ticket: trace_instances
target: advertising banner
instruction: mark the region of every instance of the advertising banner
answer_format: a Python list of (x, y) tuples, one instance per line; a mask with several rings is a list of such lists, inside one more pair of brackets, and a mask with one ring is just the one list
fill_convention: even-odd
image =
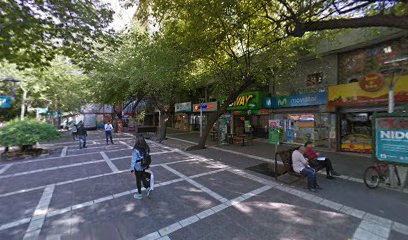
[(193, 112), (200, 112), (200, 108), (201, 108), (203, 112), (208, 112), (217, 111), (218, 107), (218, 106), (217, 102), (208, 102), (208, 103), (196, 104), (193, 105)]
[(11, 106), (11, 100), (10, 96), (0, 96), (0, 108), (10, 108)]
[(279, 132), (280, 124), (280, 120), (269, 120), (269, 143), (272, 144), (279, 144), (280, 135)]
[(218, 144), (220, 145), (224, 145), (228, 144), (227, 133), (228, 127), (227, 122), (227, 118), (224, 116), (223, 116), (218, 119)]
[(265, 105), (266, 103), (267, 105), (267, 99), (264, 99), (264, 93), (259, 91), (250, 91), (252, 92), (247, 92), (240, 94), (232, 104), (230, 104), (227, 110), (231, 111), (238, 110), (250, 110), (261, 109), (263, 105), (263, 100)]
[[(352, 106), (372, 104), (387, 103), (388, 101), (388, 95), (389, 87), (391, 79), (383, 79), (376, 75), (369, 75), (359, 82), (338, 85), (334, 86), (330, 86), (328, 89), (328, 101), (329, 105), (342, 106)], [(408, 102), (408, 76), (402, 76), (400, 77), (396, 77), (395, 90), (395, 100), (398, 102)]]
[(304, 94), (287, 96), (279, 97), (273, 97), (271, 103), (272, 108), (277, 108), (294, 107), (307, 106), (322, 105), (327, 104), (327, 92), (320, 92), (318, 93)]
[(185, 102), (183, 103), (176, 103), (175, 106), (175, 111), (176, 113), (180, 112), (185, 113), (190, 113), (192, 110), (192, 106), (191, 102)]
[(387, 161), (408, 164), (408, 116), (402, 117), (393, 117), (379, 117), (375, 119), (375, 148), (376, 158), (381, 161)]

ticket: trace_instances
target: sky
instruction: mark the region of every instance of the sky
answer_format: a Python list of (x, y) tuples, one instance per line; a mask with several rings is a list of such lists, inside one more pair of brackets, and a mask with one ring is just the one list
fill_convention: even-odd
[(117, 31), (123, 30), (124, 28), (130, 24), (134, 13), (135, 13), (136, 7), (136, 6), (126, 9), (120, 6), (120, 4), (119, 0), (102, 0), (102, 2), (107, 3), (109, 3), (114, 11), (115, 11), (114, 18), (112, 25), (113, 28)]

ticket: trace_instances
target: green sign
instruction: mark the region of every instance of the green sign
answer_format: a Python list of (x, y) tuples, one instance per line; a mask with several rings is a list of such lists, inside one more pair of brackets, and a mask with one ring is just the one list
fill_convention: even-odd
[(383, 114), (383, 115), (375, 117), (374, 122), (375, 139), (374, 150), (376, 158), (381, 161), (385, 161), (397, 163), (408, 164), (408, 115), (388, 114), (390, 115)]
[(236, 99), (236, 100), (226, 109), (230, 111), (239, 110), (250, 110), (261, 109), (262, 107), (262, 101), (265, 94), (265, 93), (258, 91), (252, 91), (250, 92), (246, 92), (239, 95)]

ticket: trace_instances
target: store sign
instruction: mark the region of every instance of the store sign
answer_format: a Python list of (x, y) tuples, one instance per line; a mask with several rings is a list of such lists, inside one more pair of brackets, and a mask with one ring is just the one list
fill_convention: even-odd
[(11, 106), (11, 98), (8, 96), (0, 96), (0, 108), (10, 108)]
[[(328, 101), (329, 105), (340, 106), (351, 106), (373, 104), (379, 104), (388, 102), (388, 93), (389, 89), (385, 86), (389, 86), (391, 79), (385, 79), (383, 84), (364, 84), (362, 89), (361, 83), (357, 82), (332, 86), (328, 87)], [(400, 76), (395, 83), (395, 102), (408, 102), (408, 75)], [(377, 88), (382, 85), (384, 87)], [(374, 77), (372, 80), (374, 81)], [(375, 91), (375, 89), (379, 89)], [(369, 89), (370, 91), (366, 90)]]
[(280, 97), (273, 97), (271, 103), (272, 108), (276, 108), (293, 107), (307, 106), (320, 105), (327, 104), (327, 92), (321, 92), (319, 93), (305, 94)]
[(366, 75), (359, 81), (360, 88), (368, 92), (375, 92), (379, 90), (383, 87), (385, 83), (384, 79), (382, 75), (378, 73), (370, 73)]
[(37, 115), (38, 114), (47, 114), (48, 112), (48, 108), (36, 108)]
[(193, 112), (200, 112), (200, 110), (201, 108), (203, 112), (208, 112), (217, 111), (218, 107), (216, 106), (218, 105), (217, 102), (207, 102), (209, 103), (195, 104), (193, 106)]
[(228, 110), (246, 110), (261, 109), (262, 107), (262, 102), (264, 93), (259, 91), (255, 91), (251, 92), (246, 92), (239, 95), (233, 103), (229, 105)]
[(408, 154), (407, 156), (408, 148), (408, 117), (383, 117), (375, 119), (375, 130), (376, 134), (375, 147), (376, 157), (378, 160), (395, 162), (408, 164)]
[(176, 103), (175, 106), (175, 111), (176, 113), (180, 112), (183, 113), (187, 113), (191, 112), (191, 106), (192, 106), (191, 102), (186, 102), (182, 103)]

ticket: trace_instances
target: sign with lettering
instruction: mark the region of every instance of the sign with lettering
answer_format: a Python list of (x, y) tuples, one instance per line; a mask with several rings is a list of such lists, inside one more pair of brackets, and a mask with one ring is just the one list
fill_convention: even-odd
[(253, 91), (249, 92), (246, 92), (239, 95), (233, 103), (229, 105), (228, 109), (229, 111), (238, 110), (250, 110), (261, 109), (263, 106), (263, 102), (265, 93), (258, 91)]
[(383, 87), (385, 83), (384, 79), (382, 75), (378, 73), (368, 73), (370, 74), (366, 74), (359, 82), (360, 87), (364, 90), (368, 92), (375, 92), (379, 90)]
[(11, 98), (8, 96), (0, 96), (0, 108), (10, 108), (11, 106)]
[(200, 112), (200, 110), (201, 108), (203, 112), (208, 112), (217, 111), (218, 107), (216, 106), (218, 106), (217, 102), (207, 102), (209, 103), (195, 104), (193, 106), (193, 112)]
[(376, 158), (381, 161), (388, 161), (408, 164), (408, 116), (405, 117), (401, 116), (395, 117), (392, 116), (388, 117), (379, 117), (375, 118), (375, 150)]
[(191, 108), (192, 106), (191, 102), (186, 102), (182, 103), (176, 103), (175, 106), (175, 112), (178, 113), (187, 113), (191, 112)]
[(304, 94), (287, 96), (279, 97), (273, 97), (271, 103), (272, 108), (276, 108), (293, 107), (307, 106), (320, 105), (327, 104), (327, 92), (320, 92), (318, 93)]

